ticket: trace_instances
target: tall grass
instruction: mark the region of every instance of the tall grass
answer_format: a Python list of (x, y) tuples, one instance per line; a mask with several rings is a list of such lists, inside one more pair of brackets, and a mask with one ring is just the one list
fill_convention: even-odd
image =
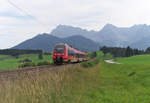
[[(12, 80), (5, 81), (0, 83), (0, 103), (57, 103), (149, 103), (150, 101), (150, 91), (149, 93), (150, 87), (150, 65), (148, 61), (149, 60), (149, 55), (141, 55), (143, 56), (138, 56), (127, 58), (123, 58), (117, 59), (123, 64), (110, 64), (103, 62), (97, 64), (97, 61), (91, 61), (91, 63), (96, 63), (95, 65), (87, 68), (83, 66), (79, 65), (75, 65), (65, 66), (57, 71), (49, 72), (38, 72), (34, 74), (23, 74), (17, 79), (12, 81)], [(128, 64), (126, 60), (130, 61)], [(140, 64), (140, 60), (143, 62)]]
[(76, 66), (72, 67), (73, 66), (61, 68), (59, 71), (49, 72), (42, 72), (44, 73), (37, 72), (36, 75), (24, 74), (16, 80), (12, 82), (13, 81), (6, 81), (0, 85), (0, 102), (5, 103), (82, 103), (86, 101), (88, 101), (85, 94), (86, 94), (87, 91), (97, 86), (96, 82), (97, 82), (99, 78), (97, 78), (99, 74), (99, 69), (100, 65), (98, 65), (92, 68), (86, 69), (80, 66)]

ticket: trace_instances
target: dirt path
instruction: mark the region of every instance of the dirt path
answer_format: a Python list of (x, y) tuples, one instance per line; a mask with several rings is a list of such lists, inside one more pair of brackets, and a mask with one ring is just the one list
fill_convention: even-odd
[(106, 60), (104, 61), (110, 64), (122, 64), (117, 62), (116, 62), (112, 59), (110, 60)]

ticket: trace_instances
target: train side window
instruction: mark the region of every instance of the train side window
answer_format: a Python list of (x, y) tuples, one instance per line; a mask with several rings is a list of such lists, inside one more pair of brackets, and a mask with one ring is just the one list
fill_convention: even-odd
[(80, 58), (82, 58), (82, 54), (78, 54), (80, 55)]
[(74, 56), (75, 54), (75, 52), (73, 51), (74, 50), (68, 49), (68, 55)]
[(68, 47), (68, 55), (72, 54), (71, 53), (70, 49)]
[(79, 58), (80, 57), (78, 53), (76, 53), (76, 57)]
[(75, 53), (72, 49), (71, 51), (71, 55), (74, 56), (75, 56)]

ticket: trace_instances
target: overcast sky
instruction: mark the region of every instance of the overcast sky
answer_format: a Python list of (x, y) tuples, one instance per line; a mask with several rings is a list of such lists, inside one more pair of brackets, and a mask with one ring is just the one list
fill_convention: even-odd
[(11, 47), (25, 40), (33, 37), (40, 33), (47, 32), (51, 32), (51, 30), (55, 28), (57, 25), (61, 24), (75, 26), (90, 30), (100, 30), (105, 24), (110, 23), (114, 25), (123, 27), (127, 27), (131, 26), (135, 24), (150, 24), (150, 12), (149, 14), (150, 8), (150, 0), (0, 0), (0, 48), (2, 49)]

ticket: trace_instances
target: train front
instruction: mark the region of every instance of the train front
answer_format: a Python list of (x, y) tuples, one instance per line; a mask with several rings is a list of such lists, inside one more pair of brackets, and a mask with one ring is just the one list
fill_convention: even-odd
[(53, 52), (53, 60), (55, 64), (61, 64), (66, 61), (67, 61), (67, 57), (66, 53), (67, 55), (66, 51), (67, 53), (66, 45), (61, 43), (59, 44), (58, 44), (54, 47)]

